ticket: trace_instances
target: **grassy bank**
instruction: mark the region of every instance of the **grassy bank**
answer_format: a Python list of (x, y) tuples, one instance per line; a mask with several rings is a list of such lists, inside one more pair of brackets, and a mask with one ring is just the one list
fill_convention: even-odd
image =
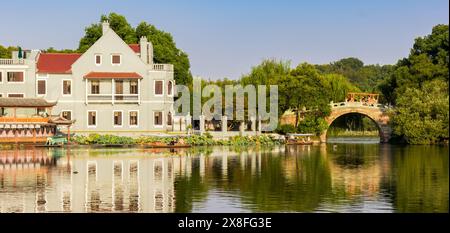
[(282, 143), (272, 137), (264, 135), (256, 136), (239, 136), (231, 137), (228, 139), (222, 139), (216, 140), (210, 134), (198, 135), (192, 135), (188, 137), (167, 137), (147, 136), (143, 136), (135, 138), (123, 136), (109, 135), (91, 134), (88, 136), (79, 135), (72, 138), (72, 142), (82, 145), (142, 145), (154, 143), (159, 143), (164, 145), (168, 145), (178, 143), (194, 146), (222, 145), (237, 146), (260, 145), (272, 145), (280, 144)]

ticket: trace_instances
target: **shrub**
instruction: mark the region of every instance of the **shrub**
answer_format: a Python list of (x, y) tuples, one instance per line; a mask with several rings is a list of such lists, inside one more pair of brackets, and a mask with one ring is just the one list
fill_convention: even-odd
[(295, 133), (297, 130), (295, 126), (288, 124), (282, 124), (284, 125), (279, 125), (275, 131), (275, 132), (280, 134), (285, 135), (289, 133)]

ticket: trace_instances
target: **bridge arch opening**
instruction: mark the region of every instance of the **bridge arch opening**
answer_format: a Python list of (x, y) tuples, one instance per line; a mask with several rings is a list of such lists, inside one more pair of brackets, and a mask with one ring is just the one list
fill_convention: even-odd
[(378, 122), (374, 118), (369, 115), (363, 113), (357, 112), (352, 112), (348, 113), (344, 113), (340, 115), (336, 116), (332, 119), (329, 119), (329, 126), (324, 134), (327, 142), (334, 143), (341, 142), (364, 143), (380, 143), (382, 140), (382, 129)]
[[(329, 116), (325, 118), (329, 128), (336, 120), (347, 115), (353, 114), (357, 114), (362, 115), (374, 122), (378, 130), (379, 142), (385, 143), (389, 142), (392, 132), (392, 130), (389, 121), (390, 121), (388, 112), (388, 108), (382, 104), (379, 104), (378, 101), (379, 94), (367, 93), (348, 93), (347, 97), (344, 102), (335, 103), (331, 102), (331, 112)], [(327, 136), (328, 128), (320, 136), (321, 142), (327, 142)], [(366, 122), (370, 122), (367, 119)], [(336, 121), (339, 122), (340, 120)]]

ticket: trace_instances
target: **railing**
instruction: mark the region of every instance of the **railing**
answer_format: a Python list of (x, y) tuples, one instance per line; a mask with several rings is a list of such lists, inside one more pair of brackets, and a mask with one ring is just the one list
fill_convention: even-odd
[(0, 59), (0, 65), (21, 65), (25, 64), (25, 60), (23, 59)]
[(173, 65), (171, 64), (153, 64), (153, 70), (162, 71), (173, 71)]
[(87, 103), (139, 103), (140, 101), (139, 94), (88, 94), (87, 97)]
[(0, 117), (0, 123), (47, 123), (49, 120), (49, 118), (45, 117), (15, 117), (17, 118), (11, 117)]
[(340, 102), (336, 103), (332, 103), (330, 104), (332, 108), (347, 107), (361, 107), (378, 108), (386, 108), (388, 107), (384, 105), (379, 103), (372, 103), (370, 104), (366, 102)]

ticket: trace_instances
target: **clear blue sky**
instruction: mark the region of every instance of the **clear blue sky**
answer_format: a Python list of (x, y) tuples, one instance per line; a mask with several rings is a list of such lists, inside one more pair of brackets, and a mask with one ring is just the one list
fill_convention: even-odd
[(401, 58), (407, 56), (415, 38), (429, 33), (435, 24), (449, 23), (449, 0), (373, 0), (369, 1), (353, 0), (312, 0), (306, 1), (273, 0), (221, 1), (199, 0), (137, 1), (133, 0), (121, 1), (92, 0), (70, 1), (43, 0), (37, 1), (18, 1), (2, 1), (0, 32), (0, 45), (19, 45), (25, 48), (77, 48), (79, 40), (84, 33), (84, 28), (92, 23), (98, 22), (100, 15), (115, 12), (124, 15), (134, 27), (141, 21), (146, 21), (173, 35), (179, 48), (187, 52), (190, 57), (192, 74), (207, 78), (238, 78), (241, 74), (249, 72), (251, 67), (258, 64), (265, 58), (290, 59), (293, 66), (301, 62), (307, 62), (319, 64), (328, 63), (346, 57), (358, 57), (367, 64), (392, 64)]

